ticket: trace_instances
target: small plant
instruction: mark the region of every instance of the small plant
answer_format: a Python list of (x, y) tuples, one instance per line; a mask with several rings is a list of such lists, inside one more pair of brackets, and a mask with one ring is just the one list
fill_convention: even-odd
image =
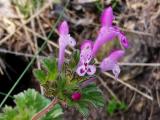
[(12, 0), (13, 4), (14, 4), (18, 7), (20, 11), (24, 16), (25, 18), (30, 16), (31, 14), (31, 12), (35, 11), (35, 10), (40, 8), (44, 3), (44, 0)]
[[(117, 26), (113, 26), (112, 23), (114, 19), (113, 12), (111, 7), (104, 9), (101, 18), (101, 27), (98, 35), (95, 41), (89, 40), (84, 40), (81, 45), (80, 50), (75, 48), (71, 56), (70, 54), (70, 59), (65, 60), (65, 49), (69, 46), (73, 47), (76, 45), (76, 41), (69, 33), (69, 27), (67, 22), (63, 21), (60, 25), (58, 29), (59, 37), (59, 52), (58, 61), (54, 58), (47, 58), (42, 61), (42, 69), (34, 69), (34, 75), (39, 82), (42, 87), (45, 96), (51, 99), (51, 102), (38, 94), (39, 99), (40, 98), (44, 100), (36, 99), (37, 93), (30, 91), (30, 95), (25, 92), (26, 96), (22, 93), (17, 96), (16, 98), (23, 96), (19, 101), (16, 101), (17, 106), (15, 108), (17, 111), (10, 114), (15, 114), (19, 113), (23, 117), (23, 112), (26, 110), (31, 111), (27, 115), (28, 118), (20, 119), (23, 120), (30, 119), (34, 120), (43, 119), (49, 119), (49, 117), (54, 118), (55, 114), (61, 115), (62, 113), (59, 107), (57, 111), (56, 106), (57, 105), (62, 108), (69, 107), (75, 108), (86, 118), (89, 114), (89, 106), (93, 106), (96, 108), (104, 106), (104, 99), (103, 94), (94, 81), (98, 78), (96, 76), (101, 72), (103, 72), (111, 70), (115, 76), (116, 80), (118, 77), (120, 72), (120, 68), (117, 62), (124, 54), (124, 50), (117, 50), (113, 52), (107, 57), (103, 59), (99, 66), (94, 65), (94, 59), (98, 53), (98, 52), (102, 45), (112, 40), (116, 37), (118, 37), (121, 45), (125, 48), (129, 47), (127, 39)], [(30, 109), (24, 107), (28, 105), (35, 104), (35, 105), (29, 107)], [(95, 70), (99, 67), (99, 71)], [(27, 96), (33, 98), (25, 98)], [(51, 112), (55, 110), (57, 113)], [(49, 101), (44, 103), (43, 101)], [(112, 112), (115, 110), (109, 110)], [(23, 107), (22, 111), (18, 111), (22, 109)], [(111, 103), (108, 105), (111, 106)], [(5, 108), (8, 109), (13, 109), (9, 108)], [(37, 105), (39, 105), (37, 109)], [(48, 104), (48, 106), (45, 105)]]
[(113, 96), (112, 99), (108, 102), (107, 107), (107, 112), (111, 117), (116, 111), (121, 110), (126, 110), (127, 106), (124, 102), (117, 101)]
[[(39, 93), (32, 89), (28, 89), (28, 90), (23, 92), (19, 94), (14, 96), (15, 101), (16, 105), (17, 106), (13, 107), (6, 106), (1, 110), (5, 113), (0, 113), (0, 120), (30, 120), (31, 118), (34, 114), (42, 109), (50, 103), (51, 101), (43, 96), (39, 94)], [(62, 109), (59, 104), (56, 104), (51, 111), (46, 114), (46, 115), (42, 117), (42, 120), (50, 120), (52, 119), (56, 120), (60, 119), (62, 114), (63, 114)]]

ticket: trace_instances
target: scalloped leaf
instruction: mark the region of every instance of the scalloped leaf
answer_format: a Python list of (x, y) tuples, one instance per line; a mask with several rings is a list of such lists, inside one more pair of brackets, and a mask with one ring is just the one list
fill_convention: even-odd
[[(34, 114), (38, 112), (50, 103), (51, 101), (43, 96), (41, 96), (38, 92), (33, 89), (29, 89), (26, 91), (22, 92), (17, 95), (14, 96), (16, 105), (14, 108), (7, 106), (6, 106), (2, 109), (3, 111), (4, 112), (0, 114), (0, 120), (30, 120)], [(59, 116), (63, 114), (61, 106), (58, 103), (51, 111), (44, 116), (41, 120), (56, 120), (62, 118)]]
[(73, 69), (78, 65), (80, 57), (80, 51), (78, 49), (73, 52), (70, 60), (69, 63), (70, 68)]
[(39, 80), (40, 83), (43, 84), (47, 81), (45, 72), (42, 70), (35, 69), (33, 72), (33, 73), (37, 80)]
[(55, 58), (47, 58), (43, 60), (42, 63), (44, 67), (47, 71), (48, 75), (47, 73), (47, 80), (49, 81), (56, 80), (58, 74), (58, 70), (57, 63)]

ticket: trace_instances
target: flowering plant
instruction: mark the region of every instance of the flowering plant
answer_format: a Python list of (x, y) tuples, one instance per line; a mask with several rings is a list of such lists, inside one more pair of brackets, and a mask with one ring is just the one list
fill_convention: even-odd
[[(74, 50), (69, 60), (65, 60), (65, 50), (68, 46), (73, 47), (76, 45), (76, 41), (69, 33), (69, 26), (67, 22), (63, 21), (60, 25), (58, 29), (59, 37), (58, 42), (59, 40), (59, 50), (58, 61), (54, 58), (47, 58), (42, 61), (42, 69), (38, 69), (34, 70), (34, 75), (40, 83), (43, 92), (46, 97), (52, 100), (49, 105), (33, 116), (32, 115), (32, 120), (36, 120), (42, 117), (44, 118), (47, 117), (47, 113), (52, 110), (52, 109), (56, 104), (61, 105), (62, 108), (67, 107), (74, 107), (84, 116), (89, 116), (89, 106), (92, 105), (97, 108), (98, 107), (104, 107), (104, 101), (103, 94), (100, 89), (96, 85), (96, 77), (98, 73), (107, 71), (111, 70), (115, 76), (116, 80), (118, 77), (120, 72), (120, 68), (118, 64), (118, 60), (124, 56), (124, 50), (117, 50), (113, 52), (107, 57), (103, 59), (99, 66), (94, 65), (94, 59), (98, 53), (98, 52), (102, 45), (112, 40), (117, 36), (120, 42), (120, 43), (124, 48), (128, 48), (128, 41), (126, 37), (120, 30), (117, 26), (112, 25), (114, 18), (113, 12), (111, 7), (105, 9), (102, 13), (101, 20), (101, 26), (100, 31), (95, 41), (89, 40), (84, 40), (81, 45), (80, 50), (74, 48)], [(58, 110), (62, 113), (61, 109)]]

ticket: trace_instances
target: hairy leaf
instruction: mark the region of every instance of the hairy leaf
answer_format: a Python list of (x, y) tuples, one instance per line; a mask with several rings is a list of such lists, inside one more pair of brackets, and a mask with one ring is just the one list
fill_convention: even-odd
[[(28, 89), (27, 91), (22, 92), (17, 95), (14, 96), (16, 105), (14, 108), (7, 106), (6, 106), (2, 109), (3, 111), (4, 112), (0, 114), (0, 120), (30, 120), (34, 114), (38, 112), (46, 106), (51, 102), (50, 100), (40, 95), (39, 93), (32, 89)], [(63, 113), (61, 108), (60, 105), (57, 104), (51, 111), (44, 116), (41, 120), (57, 120), (62, 114)]]

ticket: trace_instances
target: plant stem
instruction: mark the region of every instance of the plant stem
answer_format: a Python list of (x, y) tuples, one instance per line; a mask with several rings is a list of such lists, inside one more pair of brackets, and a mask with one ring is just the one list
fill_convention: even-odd
[(32, 119), (33, 120), (38, 120), (47, 113), (58, 103), (58, 99), (56, 98), (54, 98), (49, 105), (44, 108), (33, 116)]

